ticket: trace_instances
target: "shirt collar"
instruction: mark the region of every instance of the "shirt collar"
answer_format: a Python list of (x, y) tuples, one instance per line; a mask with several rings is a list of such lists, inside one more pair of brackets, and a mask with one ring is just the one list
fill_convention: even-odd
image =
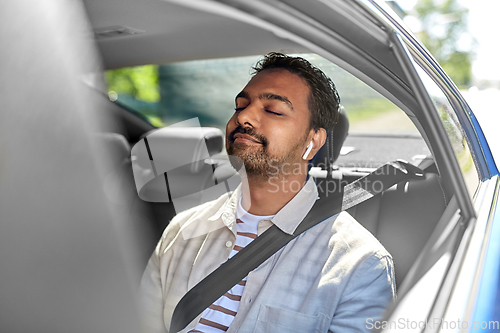
[(227, 227), (232, 230), (232, 226), (236, 219), (235, 215), (237, 203), (238, 200), (241, 195), (241, 183), (235, 190), (232, 194), (230, 194), (226, 200), (214, 215), (207, 219), (210, 221), (214, 221), (220, 218)]
[(313, 206), (318, 197), (317, 187), (311, 176), (302, 188), (271, 220), (274, 224), (287, 234), (293, 234), (293, 233)]
[[(312, 207), (317, 199), (318, 195), (316, 185), (312, 177), (309, 177), (304, 186), (271, 220), (274, 224), (284, 232), (288, 234), (293, 234), (293, 233)], [(208, 219), (211, 221), (221, 218), (224, 224), (231, 229), (232, 225), (235, 221), (235, 214), (238, 201), (241, 195), (241, 183), (234, 192), (230, 195), (226, 201), (215, 214)]]

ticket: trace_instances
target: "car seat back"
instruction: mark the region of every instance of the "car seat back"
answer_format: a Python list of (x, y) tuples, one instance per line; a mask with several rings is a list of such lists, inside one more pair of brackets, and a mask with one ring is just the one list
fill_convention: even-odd
[(128, 243), (134, 243), (139, 246), (130, 253), (135, 256), (134, 260), (140, 265), (139, 269), (143, 271), (150, 256), (164, 229), (175, 213), (172, 203), (150, 203), (142, 200), (137, 196), (132, 169), (130, 154), (130, 145), (124, 136), (119, 133), (97, 133), (93, 135), (94, 143), (104, 150), (110, 161), (103, 169), (103, 187), (105, 195), (108, 200), (108, 204), (112, 206), (117, 214), (120, 228), (126, 228), (132, 232), (130, 234), (134, 239)]
[(426, 173), (422, 179), (411, 179), (398, 184), (378, 195), (348, 210), (353, 217), (368, 230), (373, 233), (392, 255), (394, 260), (396, 284), (400, 285), (433, 231), (445, 209), (447, 203), (440, 182), (439, 176), (434, 173)]
[(339, 157), (342, 146), (348, 134), (349, 126), (349, 122), (344, 108), (341, 106), (337, 122), (333, 129), (327, 129), (327, 138), (324, 144), (316, 154), (310, 163), (312, 167), (320, 168), (324, 171), (331, 171), (333, 164), (337, 159)]

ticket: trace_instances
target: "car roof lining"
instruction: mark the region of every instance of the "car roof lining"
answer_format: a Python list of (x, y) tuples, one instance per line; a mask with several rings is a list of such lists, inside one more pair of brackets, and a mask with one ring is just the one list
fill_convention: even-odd
[[(301, 53), (309, 51), (305, 47), (286, 39), (281, 38), (272, 32), (241, 21), (241, 17), (230, 17), (202, 11), (166, 1), (146, 0), (139, 3), (131, 1), (124, 3), (118, 0), (85, 0), (88, 10), (89, 19), (95, 31), (111, 25), (128, 27), (145, 32), (135, 35), (96, 39), (97, 45), (101, 52), (105, 69), (111, 69), (149, 64), (162, 64), (179, 61), (209, 59), (265, 54), (271, 51), (280, 50), (287, 53)], [(126, 8), (126, 10), (115, 11), (115, 7)]]

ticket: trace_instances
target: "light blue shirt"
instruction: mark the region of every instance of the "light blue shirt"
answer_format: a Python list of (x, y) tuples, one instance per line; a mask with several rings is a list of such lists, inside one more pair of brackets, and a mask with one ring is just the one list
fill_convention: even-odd
[[(256, 269), (249, 273), (237, 314), (227, 332), (249, 333), (254, 332), (369, 332), (369, 323), (381, 318), (386, 306), (395, 298), (395, 284), (392, 258), (375, 237), (345, 211), (318, 224), (291, 241)], [(156, 332), (167, 332), (173, 310), (183, 294), (227, 259), (229, 252), (222, 251), (222, 245), (234, 242), (236, 201), (241, 196), (238, 188), (233, 194), (179, 215), (171, 222), (150, 261), (144, 275), (141, 287), (148, 325)], [(259, 235), (273, 223), (286, 233), (292, 233), (313, 205), (318, 195), (313, 179), (309, 179), (300, 192), (270, 220), (262, 220), (259, 225)], [(199, 225), (205, 226), (206, 223), (213, 223), (212, 231), (205, 236), (189, 237), (179, 237), (184, 229)], [(181, 332), (186, 332), (195, 327), (199, 317)]]

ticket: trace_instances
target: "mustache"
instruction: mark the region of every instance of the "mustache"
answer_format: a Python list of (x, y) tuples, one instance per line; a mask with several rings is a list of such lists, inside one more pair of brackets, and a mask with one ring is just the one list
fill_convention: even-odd
[(265, 147), (267, 146), (268, 142), (267, 138), (264, 136), (256, 132), (253, 128), (249, 127), (246, 127), (238, 126), (230, 133), (228, 138), (230, 142), (234, 142), (234, 135), (239, 134), (237, 133), (244, 134), (251, 136), (261, 142), (261, 144)]

